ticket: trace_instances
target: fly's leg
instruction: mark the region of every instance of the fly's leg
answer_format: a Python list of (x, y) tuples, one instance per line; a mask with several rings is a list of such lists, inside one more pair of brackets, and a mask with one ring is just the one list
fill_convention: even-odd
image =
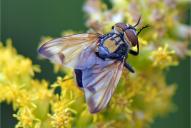
[[(101, 56), (103, 57), (99, 57), (105, 60), (105, 58), (114, 59), (121, 61), (123, 61), (123, 56), (122, 58), (119, 54), (113, 53), (109, 54), (108, 54)], [(135, 72), (131, 65), (126, 62), (124, 62), (125, 69), (126, 67), (130, 72), (134, 73)]]
[(134, 73), (135, 72), (131, 65), (126, 62), (125, 61), (124, 65), (130, 72)]
[(130, 49), (129, 53), (135, 56), (136, 56), (140, 53), (138, 51), (134, 51)]
[[(112, 53), (108, 55), (107, 58), (114, 59), (118, 60), (122, 62), (124, 61), (124, 57), (116, 53)], [(134, 73), (135, 72), (131, 65), (126, 62), (124, 62), (124, 66), (131, 72)]]
[(104, 60), (107, 58), (110, 59), (116, 59), (120, 61), (124, 60), (122, 59), (124, 58), (120, 55), (116, 53), (110, 53), (108, 49), (106, 47), (102, 46), (101, 45), (98, 49), (98, 52), (96, 52), (96, 55), (100, 58)]
[(102, 45), (98, 47), (98, 52), (96, 52), (96, 55), (100, 58), (104, 60), (107, 58), (110, 59), (115, 59), (121, 61), (123, 61), (124, 55), (119, 53), (115, 52), (110, 53), (108, 49), (108, 48), (103, 45)]
[(124, 66), (124, 67), (132, 73), (136, 73), (135, 72), (131, 65), (125, 61), (126, 60), (128, 56), (126, 56), (124, 60)]

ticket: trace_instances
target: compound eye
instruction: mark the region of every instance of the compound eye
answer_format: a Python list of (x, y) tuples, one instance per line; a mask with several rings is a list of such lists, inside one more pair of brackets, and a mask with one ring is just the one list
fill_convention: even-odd
[(125, 38), (129, 43), (130, 41), (132, 45), (135, 46), (138, 44), (138, 37), (137, 37), (135, 32), (131, 29), (129, 29), (125, 31)]

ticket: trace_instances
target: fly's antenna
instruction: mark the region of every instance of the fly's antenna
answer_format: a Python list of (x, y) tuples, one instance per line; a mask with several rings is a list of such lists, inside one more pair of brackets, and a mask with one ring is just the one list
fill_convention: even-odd
[(143, 29), (150, 27), (151, 26), (147, 25), (143, 27), (138, 31), (137, 36), (138, 36)]
[(142, 16), (140, 16), (137, 22), (133, 27), (135, 27), (140, 23), (141, 17)]

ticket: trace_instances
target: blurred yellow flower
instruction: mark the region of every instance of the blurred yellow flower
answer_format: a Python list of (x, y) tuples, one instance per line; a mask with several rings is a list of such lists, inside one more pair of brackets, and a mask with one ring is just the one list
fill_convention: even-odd
[(49, 115), (51, 122), (50, 122), (52, 127), (61, 128), (71, 128), (71, 122), (73, 118), (72, 117), (72, 113), (75, 111), (71, 109), (70, 106), (74, 101), (69, 99), (65, 99), (66, 94), (63, 93), (63, 97), (62, 95), (59, 100), (59, 97), (57, 97), (56, 102), (55, 100), (52, 104), (52, 108), (53, 114), (51, 115)]
[(160, 68), (164, 68), (169, 66), (172, 65), (177, 65), (178, 62), (175, 57), (175, 52), (174, 50), (170, 50), (169, 51), (168, 46), (167, 44), (163, 47), (159, 47), (155, 52), (154, 50), (151, 54), (151, 57), (153, 61), (153, 66), (159, 66)]
[(19, 120), (19, 122), (16, 126), (16, 128), (40, 128), (40, 123), (41, 123), (39, 119), (36, 119), (34, 115), (33, 116), (33, 112), (30, 108), (26, 107), (21, 107), (23, 108), (20, 108), (18, 112), (17, 113), (17, 114), (12, 115)]

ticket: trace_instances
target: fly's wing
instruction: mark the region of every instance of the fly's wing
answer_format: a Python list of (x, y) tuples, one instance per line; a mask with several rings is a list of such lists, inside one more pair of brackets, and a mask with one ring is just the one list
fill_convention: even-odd
[(52, 40), (44, 44), (40, 47), (38, 51), (43, 57), (47, 58), (53, 62), (54, 63), (61, 64), (68, 67), (74, 68), (76, 64), (78, 61), (78, 57), (81, 52), (89, 46), (93, 44), (96, 44), (96, 42), (98, 39), (99, 34), (78, 34), (74, 35), (66, 36), (56, 39)]
[[(86, 100), (87, 103), (89, 107), (89, 111), (92, 113), (95, 113), (100, 111), (104, 108), (105, 108), (108, 103), (109, 102), (114, 91), (118, 83), (121, 76), (122, 71), (123, 67), (123, 62), (118, 61), (114, 60), (109, 61), (105, 61), (101, 60), (103, 61), (99, 64), (95, 64), (92, 68), (84, 70), (82, 70), (82, 82), (85, 94)], [(106, 63), (102, 65), (101, 63)]]

